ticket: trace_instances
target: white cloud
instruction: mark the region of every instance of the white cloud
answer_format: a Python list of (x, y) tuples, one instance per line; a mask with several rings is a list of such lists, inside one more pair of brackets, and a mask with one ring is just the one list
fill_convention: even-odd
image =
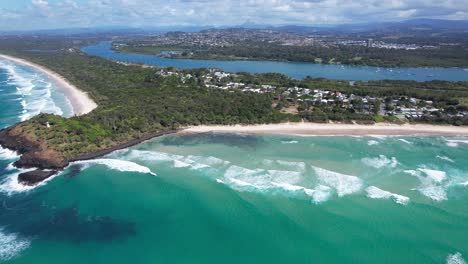
[(290, 24), (311, 25), (315, 23), (339, 23), (398, 20), (423, 17), (459, 19), (468, 19), (468, 7), (465, 0), (318, 0), (219, 0), (215, 1), (207, 0), (89, 0), (85, 1), (71, 0), (31, 0), (30, 5), (26, 8), (19, 10), (8, 10), (0, 5), (0, 23), (10, 29), (26, 29), (94, 26), (152, 26), (175, 25), (238, 25), (248, 21), (263, 24)]

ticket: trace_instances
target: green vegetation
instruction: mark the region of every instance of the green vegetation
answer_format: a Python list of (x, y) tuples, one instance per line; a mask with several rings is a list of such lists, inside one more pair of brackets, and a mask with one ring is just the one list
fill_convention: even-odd
[[(304, 120), (315, 122), (326, 122), (330, 120), (368, 124), (385, 121), (400, 122), (396, 117), (379, 117), (380, 102), (374, 104), (374, 109), (364, 110), (359, 100), (354, 102), (354, 108), (345, 108), (340, 105), (325, 105), (309, 103), (293, 93), (287, 97), (282, 95), (288, 87), (298, 87), (312, 89), (320, 89), (362, 96), (372, 96), (400, 100), (403, 105), (408, 102), (400, 98), (413, 97), (433, 101), (435, 106), (449, 113), (467, 109), (468, 82), (447, 82), (437, 81), (421, 83), (412, 81), (375, 81), (350, 83), (346, 81), (306, 78), (302, 80), (295, 80), (280, 74), (262, 74), (256, 75), (241, 73), (225, 78), (219, 82), (233, 81), (256, 85), (269, 84), (278, 87), (272, 93), (243, 92), (239, 89), (227, 90), (206, 87), (203, 78), (209, 71), (205, 69), (184, 70), (168, 69), (179, 74), (166, 77), (157, 74), (159, 69), (136, 66), (127, 66), (96, 57), (92, 57), (78, 52), (79, 45), (75, 46), (74, 41), (63, 41), (52, 45), (56, 50), (52, 52), (27, 52), (34, 45), (34, 41), (24, 42), (5, 41), (0, 44), (0, 52), (15, 55), (45, 66), (60, 74), (81, 89), (89, 93), (99, 106), (92, 112), (86, 115), (67, 119), (52, 115), (43, 114), (18, 125), (28, 138), (39, 144), (44, 148), (54, 150), (68, 158), (113, 147), (160, 132), (167, 131), (190, 125), (211, 124), (242, 124), (275, 123), (286, 121), (297, 122)], [(468, 124), (468, 118), (449, 118), (443, 115), (434, 115), (417, 121), (423, 122), (462, 125)], [(280, 112), (287, 107), (297, 108), (296, 114)], [(66, 47), (74, 47), (73, 51)]]
[[(15, 54), (54, 70), (88, 93), (100, 106), (88, 115), (67, 119), (51, 115), (40, 115), (20, 125), (28, 133), (29, 137), (70, 157), (115, 146), (157, 132), (175, 129), (182, 126), (204, 124), (233, 124), (274, 123), (288, 120), (288, 116), (271, 107), (272, 95), (260, 94), (247, 94), (239, 91), (233, 93), (220, 90), (210, 90), (199, 84), (195, 78), (183, 81), (176, 77), (164, 78), (155, 74), (155, 69), (121, 65), (110, 61), (77, 53), (56, 52), (58, 53), (27, 53)], [(195, 76), (201, 75), (201, 70), (189, 71)], [(51, 128), (46, 128), (48, 122)]]
[(256, 42), (245, 41), (234, 45), (229, 45), (221, 47), (217, 46), (192, 46), (182, 45), (178, 46), (174, 45), (168, 46), (164, 45), (143, 47), (141, 43), (132, 43), (118, 50), (121, 52), (128, 53), (138, 53), (151, 54), (160, 53), (154, 51), (175, 50), (186, 51), (180, 54), (175, 54), (170, 57), (174, 58), (207, 59), (214, 60), (246, 60), (244, 59), (306, 62), (336, 64), (377, 66), (384, 67), (468, 67), (468, 50), (462, 46), (443, 46), (437, 49), (399, 50), (391, 49), (371, 48), (356, 46), (332, 46), (328, 47), (310, 46), (285, 46), (274, 43)]
[(165, 51), (184, 51), (184, 49), (178, 47), (170, 46), (121, 46), (117, 48), (115, 47), (112, 48), (122, 53), (139, 54), (148, 54), (152, 55), (154, 54), (158, 54)]

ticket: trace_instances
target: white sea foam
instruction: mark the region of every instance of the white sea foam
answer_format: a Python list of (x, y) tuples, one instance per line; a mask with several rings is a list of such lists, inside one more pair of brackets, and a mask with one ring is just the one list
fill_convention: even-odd
[(276, 163), (281, 166), (286, 167), (289, 169), (298, 170), (302, 172), (305, 171), (306, 167), (305, 163), (303, 162), (288, 161), (280, 160), (276, 160)]
[(466, 264), (465, 260), (462, 258), (462, 254), (458, 252), (454, 254), (449, 254), (446, 259), (446, 263), (449, 264)]
[(228, 165), (230, 162), (211, 156), (207, 157), (201, 156), (197, 156), (189, 155), (187, 158), (196, 162), (207, 165), (212, 166), (219, 166)]
[(312, 198), (312, 200), (316, 203), (321, 203), (329, 200), (332, 194), (332, 190), (330, 187), (323, 185), (319, 185), (312, 190), (309, 189), (305, 190), (305, 193)]
[(449, 142), (445, 144), (448, 146), (451, 147), (458, 147), (458, 143), (450, 142)]
[(19, 155), (14, 151), (7, 149), (6, 149), (1, 146), (0, 147), (0, 160), (13, 160), (19, 158)]
[(292, 161), (278, 160), (272, 160), (266, 159), (262, 161), (262, 164), (269, 167), (277, 166), (290, 170), (299, 171), (304, 172), (306, 168), (306, 164), (303, 162)]
[(370, 135), (370, 137), (376, 138), (381, 140), (385, 140), (388, 136), (384, 135)]
[(446, 141), (446, 145), (450, 147), (458, 147), (460, 143), (461, 144), (468, 144), (468, 140), (460, 139), (445, 139)]
[(366, 192), (368, 197), (374, 199), (391, 199), (396, 203), (404, 205), (408, 204), (410, 200), (408, 197), (383, 190), (377, 187), (373, 186), (368, 186), (370, 187), (366, 188)]
[(62, 109), (56, 105), (52, 97), (52, 91), (53, 87), (51, 82), (45, 80), (42, 74), (28, 72), (12, 63), (5, 61), (0, 61), (0, 68), (7, 70), (9, 76), (8, 83), (9, 84), (16, 86), (17, 93), (21, 98), (21, 105), (23, 108), (22, 114), (20, 116), (21, 121), (26, 120), (40, 113), (50, 113), (59, 115), (63, 115)]
[(273, 181), (285, 183), (294, 184), (298, 183), (301, 180), (302, 176), (302, 172), (292, 171), (272, 170), (268, 170), (267, 173), (268, 177)]
[(397, 139), (400, 141), (407, 144), (413, 144), (413, 143), (405, 139)]
[(168, 161), (179, 160), (184, 158), (184, 156), (171, 154), (162, 152), (154, 151), (134, 150), (130, 150), (126, 156), (127, 158), (132, 160), (153, 161)]
[(223, 184), (226, 183), (224, 181), (220, 179), (216, 179), (216, 182)]
[(4, 232), (3, 228), (0, 227), (0, 262), (6, 261), (10, 260), (15, 257), (30, 246), (31, 242), (29, 239), (23, 238), (17, 234)]
[(405, 170), (404, 172), (414, 176), (418, 178), (421, 183), (417, 190), (423, 195), (435, 201), (440, 201), (447, 200), (446, 186), (443, 184), (447, 177), (444, 171), (433, 170), (424, 168), (419, 168), (416, 170)]
[(188, 167), (191, 165), (189, 164), (178, 160), (174, 160), (174, 167), (179, 168), (184, 167)]
[(33, 169), (22, 169), (14, 173), (7, 175), (0, 183), (0, 192), (8, 195), (12, 195), (14, 194), (27, 192), (45, 185), (54, 178), (60, 174), (58, 174), (54, 175), (48, 178), (33, 186), (25, 185), (19, 183), (18, 178), (19, 174), (30, 171), (35, 170), (35, 168), (31, 168)]
[(259, 169), (255, 169), (253, 170), (238, 166), (234, 165), (231, 165), (226, 171), (224, 176), (227, 178), (236, 178), (240, 176), (245, 177), (252, 177), (257, 174), (258, 174), (265, 170)]
[(295, 177), (288, 177), (288, 174), (296, 172), (269, 171), (259, 170), (251, 170), (235, 166), (231, 166), (225, 173), (225, 178), (232, 180), (239, 180), (247, 183), (259, 189), (269, 189), (275, 186), (272, 182), (275, 182), (283, 184), (296, 184), (299, 178)]
[[(423, 182), (429, 182), (440, 183), (444, 181), (447, 177), (446, 172), (437, 170), (433, 170), (424, 168), (419, 168), (416, 170), (405, 170), (404, 172), (417, 177)], [(425, 175), (425, 178), (421, 173), (422, 171)]]
[(293, 192), (297, 191), (301, 191), (310, 190), (302, 186), (290, 184), (288, 183), (283, 183), (271, 182), (273, 186), (279, 187), (285, 190), (289, 191), (293, 191)]
[(9, 163), (5, 169), (5, 170), (9, 171), (14, 170), (17, 168), (12, 164), (14, 163)]
[(232, 164), (225, 172), (224, 177), (228, 182), (234, 183), (234, 188), (240, 190), (245, 190), (241, 187), (248, 187), (246, 190), (251, 190), (252, 187), (259, 190), (275, 189), (280, 188), (286, 191), (291, 191), (304, 190), (308, 188), (298, 185), (302, 177), (301, 172), (293, 171), (268, 170), (258, 169), (249, 169), (241, 167)]
[(366, 143), (370, 146), (376, 145), (380, 144), (378, 141), (374, 140), (370, 140)]
[(209, 157), (189, 155), (190, 156), (185, 156), (167, 153), (155, 151), (134, 150), (130, 150), (123, 154), (126, 159), (134, 160), (149, 161), (172, 162), (174, 167), (179, 168), (189, 168), (194, 170), (198, 170), (213, 167), (218, 167), (227, 165), (231, 162), (214, 157), (210, 156)]
[(468, 181), (460, 183), (460, 185), (464, 186), (468, 186)]
[(329, 186), (335, 189), (339, 197), (346, 195), (352, 194), (353, 193), (358, 192), (362, 189), (364, 184), (362, 180), (355, 176), (343, 174), (317, 167), (313, 166), (312, 167), (315, 171), (318, 180), (321, 184)]
[(462, 139), (446, 139), (447, 142), (456, 143), (468, 144), (468, 140)]
[(149, 168), (130, 161), (121, 160), (115, 159), (93, 159), (95, 160), (81, 161), (77, 161), (72, 164), (83, 164), (87, 165), (91, 164), (92, 165), (96, 164), (103, 165), (109, 168), (109, 169), (116, 170), (124, 172), (136, 172), (140, 173), (149, 174), (156, 176), (156, 174), (152, 172)]
[(388, 158), (384, 155), (379, 155), (379, 157), (375, 158), (364, 158), (360, 160), (366, 165), (371, 167), (378, 168), (386, 167), (395, 168), (399, 163), (395, 157), (393, 157), (390, 159)]
[(292, 141), (281, 141), (282, 144), (295, 144), (299, 143), (299, 142), (295, 140), (290, 140)]
[(322, 185), (317, 186), (315, 189), (307, 188), (303, 186), (290, 184), (286, 183), (282, 183), (272, 182), (273, 186), (275, 186), (284, 190), (288, 192), (302, 192), (306, 194), (307, 196), (311, 197), (313, 202), (318, 203), (324, 202), (328, 200), (330, 197), (332, 193), (332, 189), (330, 187)]
[(443, 201), (448, 199), (446, 190), (442, 186), (430, 185), (429, 186), (425, 186), (420, 188), (418, 188), (418, 191), (425, 196), (435, 201)]
[(435, 182), (440, 183), (446, 179), (447, 177), (446, 172), (437, 170), (426, 169), (424, 168), (419, 168), (418, 170), (426, 174), (428, 178)]
[(447, 161), (454, 163), (454, 162), (455, 161), (450, 158), (446, 156), (443, 156), (437, 155), (436, 158)]
[(253, 184), (240, 180), (232, 178), (228, 180), (232, 181), (231, 182), (237, 185), (244, 187), (252, 187), (257, 189), (261, 189), (261, 188)]

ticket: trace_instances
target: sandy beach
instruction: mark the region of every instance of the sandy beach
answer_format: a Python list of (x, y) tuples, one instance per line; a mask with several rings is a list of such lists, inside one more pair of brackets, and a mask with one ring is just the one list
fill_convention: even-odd
[(340, 124), (332, 123), (324, 124), (316, 123), (284, 123), (280, 124), (250, 125), (220, 126), (195, 126), (184, 129), (182, 133), (196, 133), (213, 132), (236, 133), (265, 134), (298, 135), (296, 136), (354, 136), (377, 135), (401, 136), (422, 135), (462, 136), (468, 136), (468, 127), (443, 126), (419, 124), (415, 125), (409, 124), (405, 124), (401, 125), (385, 123), (380, 123), (373, 125)]
[(35, 63), (30, 62), (26, 60), (6, 55), (0, 54), (0, 58), (12, 61), (16, 63), (32, 67), (48, 75), (51, 81), (53, 81), (57, 86), (66, 96), (70, 101), (75, 115), (82, 115), (86, 114), (90, 112), (98, 106), (87, 94), (68, 82), (67, 80), (58, 74), (42, 66)]

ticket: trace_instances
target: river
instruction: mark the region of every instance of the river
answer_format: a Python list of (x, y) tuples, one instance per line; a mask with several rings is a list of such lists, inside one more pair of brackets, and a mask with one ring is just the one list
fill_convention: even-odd
[(237, 61), (207, 60), (178, 59), (162, 58), (155, 55), (133, 54), (120, 53), (113, 50), (111, 42), (102, 42), (96, 45), (89, 46), (82, 48), (82, 51), (88, 54), (114, 60), (135, 63), (141, 63), (149, 65), (156, 65), (162, 67), (173, 67), (186, 69), (193, 68), (219, 68), (225, 71), (230, 72), (269, 73), (269, 72), (280, 73), (297, 79), (301, 79), (310, 76), (314, 78), (323, 78), (341, 80), (353, 80), (357, 81), (380, 80), (404, 80), (427, 81), (435, 80), (458, 81), (468, 81), (468, 69), (454, 68), (391, 68), (364, 66), (356, 66), (325, 64), (320, 64), (292, 62), (258, 61), (245, 60)]

